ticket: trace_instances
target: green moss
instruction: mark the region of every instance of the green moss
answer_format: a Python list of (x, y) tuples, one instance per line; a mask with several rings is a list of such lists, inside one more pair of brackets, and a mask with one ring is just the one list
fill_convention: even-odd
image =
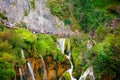
[(29, 14), (29, 10), (25, 9), (27, 10), (24, 10), (24, 16), (27, 16)]
[(70, 50), (69, 49), (68, 42), (69, 38), (67, 38), (65, 39), (64, 50), (65, 54), (68, 55)]
[(49, 7), (52, 14), (57, 16), (59, 19), (64, 20), (65, 20), (65, 23), (70, 24), (71, 22), (69, 19), (70, 15), (71, 17), (71, 12), (72, 8), (71, 10), (70, 7), (71, 9), (70, 4), (63, 2), (57, 1), (53, 1), (51, 0), (47, 2), (47, 6)]
[(62, 75), (62, 79), (60, 80), (71, 80), (70, 74), (67, 72), (66, 72)]
[(35, 0), (30, 0), (30, 4), (33, 10), (34, 8), (35, 10)]
[(36, 37), (37, 39), (36, 35), (35, 35), (28, 31), (24, 29), (17, 29), (16, 31), (15, 29), (15, 34), (21, 38), (22, 39), (29, 43), (34, 43), (32, 42), (36, 41)]
[[(4, 61), (0, 60), (0, 79), (3, 80), (8, 80), (16, 78), (15, 77), (15, 72), (11, 65), (11, 64), (6, 61)], [(7, 75), (7, 76), (6, 77), (6, 75)]]
[(84, 69), (85, 66), (86, 68), (86, 65), (90, 62), (87, 62), (88, 58), (87, 56), (89, 53), (89, 52), (86, 47), (86, 43), (89, 39), (87, 35), (83, 33), (79, 34), (81, 35), (77, 35), (70, 38), (71, 43), (72, 57), (72, 62), (74, 66), (73, 73), (74, 73), (74, 77), (79, 78), (79, 77)]
[(4, 27), (2, 23), (0, 21), (0, 31), (3, 31), (4, 29)]
[(42, 56), (45, 56), (50, 54), (54, 57), (52, 58), (59, 60), (57, 61), (62, 61), (64, 58), (62, 53), (61, 55), (61, 52), (57, 49), (59, 48), (55, 47), (57, 45), (56, 42), (57, 41), (56, 38), (51, 35), (45, 34), (44, 35), (38, 34), (37, 44), (37, 48), (39, 52)]
[(57, 60), (56, 58), (57, 62), (61, 62), (65, 60), (66, 58), (66, 56), (65, 55), (60, 53), (61, 54), (57, 54)]
[(8, 18), (2, 13), (0, 13), (0, 19), (8, 20)]

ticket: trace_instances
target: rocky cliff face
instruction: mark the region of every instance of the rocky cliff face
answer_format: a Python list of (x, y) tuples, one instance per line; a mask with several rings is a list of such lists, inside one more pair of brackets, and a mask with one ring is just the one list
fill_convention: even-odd
[(30, 30), (32, 29), (33, 30), (37, 32), (57, 32), (55, 31), (60, 32), (64, 32), (62, 31), (66, 32), (65, 28), (66, 30), (66, 28), (63, 21), (61, 21), (56, 17), (52, 15), (51, 14), (49, 9), (46, 5), (46, 1), (48, 0), (0, 0), (0, 12), (5, 14), (8, 18), (9, 21), (7, 22), (12, 23), (17, 23), (21, 22), (21, 21), (25, 23)]

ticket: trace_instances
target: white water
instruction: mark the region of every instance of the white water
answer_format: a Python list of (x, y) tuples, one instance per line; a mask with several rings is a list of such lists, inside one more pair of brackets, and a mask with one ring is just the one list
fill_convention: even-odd
[(40, 56), (42, 61), (44, 71), (43, 80), (47, 80), (47, 72), (45, 63), (42, 56)]
[(90, 76), (88, 77), (89, 79), (90, 80), (95, 80), (94, 74), (93, 71), (93, 67), (88, 67), (84, 73), (79, 79), (80, 80), (86, 80), (87, 76)]
[(29, 61), (27, 64), (29, 72), (31, 76), (32, 80), (35, 80), (34, 73), (30, 63)]
[(24, 53), (24, 51), (21, 47), (21, 52), (22, 58), (25, 58)]
[(71, 80), (77, 80), (72, 76), (73, 66), (73, 65), (70, 59), (71, 55), (70, 47), (71, 45), (70, 44), (70, 40), (68, 40), (68, 48), (69, 52), (68, 56), (66, 55), (70, 62), (71, 66), (72, 67), (68, 70), (66, 71), (70, 74)]
[[(73, 65), (70, 59), (71, 55), (70, 46), (70, 40), (68, 40), (68, 46), (69, 54), (67, 55), (65, 55), (69, 60), (71, 65), (71, 68), (70, 69), (65, 72), (68, 72), (70, 74), (71, 80), (77, 80), (72, 76), (73, 66)], [(60, 47), (58, 47), (61, 51), (64, 55), (64, 51), (65, 40), (67, 39), (63, 38), (60, 38), (58, 41), (58, 46)], [(61, 80), (61, 78), (59, 79)]]
[(64, 50), (65, 38), (61, 38), (57, 40), (58, 44), (58, 50), (59, 48), (64, 55)]
[(23, 76), (21, 68), (19, 68), (20, 78), (20, 80), (23, 80), (23, 77), (22, 74)]

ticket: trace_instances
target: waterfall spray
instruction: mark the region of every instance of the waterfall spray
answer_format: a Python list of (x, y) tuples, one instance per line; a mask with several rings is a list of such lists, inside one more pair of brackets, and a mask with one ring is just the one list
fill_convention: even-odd
[[(66, 71), (70, 74), (71, 80), (77, 80), (72, 76), (73, 66), (73, 65), (70, 59), (71, 54), (70, 47), (70, 40), (68, 38), (68, 46), (69, 54), (67, 55), (65, 55), (69, 60), (71, 65), (71, 68), (68, 70)], [(61, 51), (64, 55), (64, 51), (65, 40), (67, 39), (63, 38), (60, 38), (58, 41), (58, 47)]]
[(64, 55), (64, 50), (65, 38), (61, 38), (57, 40), (58, 44), (58, 50), (59, 48)]
[(47, 80), (47, 73), (45, 63), (42, 56), (40, 56), (42, 61), (44, 72), (43, 80)]
[(95, 80), (94, 74), (93, 71), (93, 67), (88, 67), (84, 73), (79, 79), (80, 80), (86, 80), (86, 79), (89, 74), (89, 80)]
[(23, 77), (22, 74), (23, 76), (21, 68), (19, 68), (20, 78), (20, 80), (23, 80)]
[(22, 58), (25, 58), (24, 53), (24, 51), (21, 47), (21, 52)]
[(29, 72), (31, 76), (32, 80), (35, 80), (34, 75), (33, 69), (32, 68), (30, 62), (27, 63)]

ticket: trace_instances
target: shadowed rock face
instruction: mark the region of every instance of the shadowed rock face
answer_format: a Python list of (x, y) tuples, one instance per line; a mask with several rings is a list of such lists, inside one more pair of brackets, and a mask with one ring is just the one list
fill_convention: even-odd
[[(68, 59), (66, 59), (62, 62), (56, 62), (56, 60), (54, 60), (52, 56), (49, 55), (44, 57), (45, 59), (44, 58), (46, 70), (47, 72), (47, 77), (46, 75), (47, 79), (48, 80), (57, 80), (61, 77), (64, 72), (70, 68), (70, 63)], [(31, 64), (34, 74), (35, 80), (43, 80), (44, 75), (44, 71), (42, 61), (41, 59), (28, 58), (27, 61), (29, 61)], [(16, 79), (19, 80), (20, 78), (20, 74), (19, 70), (20, 68), (21, 70), (23, 79), (30, 80), (31, 80), (31, 77), (29, 73), (27, 65), (23, 65), (21, 68), (19, 67), (15, 67), (16, 75)]]
[[(42, 80), (42, 76), (40, 74), (39, 70), (42, 70), (42, 63), (41, 65), (42, 61), (40, 59), (36, 59), (31, 58), (27, 59), (29, 62), (31, 62), (31, 66), (33, 70), (34, 74), (35, 80)], [(15, 67), (16, 77), (17, 80), (20, 80), (20, 74), (19, 69), (21, 69), (22, 76), (23, 80), (31, 80), (31, 78), (30, 74), (28, 70), (27, 64), (25, 65), (24, 65), (21, 67), (16, 67), (18, 66)], [(41, 73), (43, 73), (42, 71)]]
[(70, 68), (70, 63), (68, 59), (66, 59), (62, 62), (55, 62), (57, 61), (53, 59), (52, 56), (47, 56), (45, 61), (47, 70), (47, 76), (48, 74), (47, 78), (48, 76), (48, 80), (57, 80), (61, 77), (64, 72)]

